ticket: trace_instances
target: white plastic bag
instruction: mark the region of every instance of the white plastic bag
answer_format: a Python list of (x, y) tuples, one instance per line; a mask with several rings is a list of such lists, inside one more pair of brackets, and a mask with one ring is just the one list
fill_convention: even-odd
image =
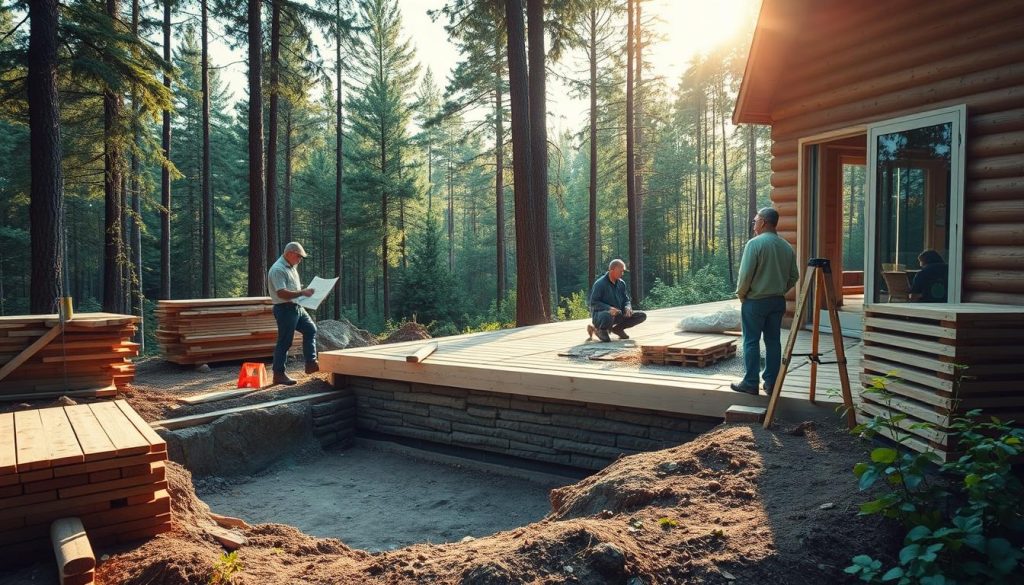
[(741, 315), (739, 309), (724, 309), (713, 313), (693, 314), (683, 317), (678, 324), (678, 330), (683, 331), (711, 333), (717, 333), (728, 331), (740, 330), (741, 326)]

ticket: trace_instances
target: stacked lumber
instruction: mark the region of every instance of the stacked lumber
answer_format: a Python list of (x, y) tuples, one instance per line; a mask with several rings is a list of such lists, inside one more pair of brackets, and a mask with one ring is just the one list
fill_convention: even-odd
[(170, 503), (165, 476), (166, 444), (124, 400), (61, 407), (29, 410), (0, 414), (0, 566), (53, 553), (50, 537), (51, 524), (60, 518), (76, 517), (80, 519), (92, 544), (102, 546), (147, 538), (171, 529)]
[[(873, 304), (865, 309), (865, 321), (861, 402), (856, 411), (860, 423), (874, 416), (891, 417), (900, 414), (906, 415), (890, 433), (890, 437), (917, 451), (935, 453), (943, 462), (955, 459), (961, 454), (950, 428), (954, 419), (973, 409), (1007, 420), (1024, 421), (1024, 393), (1020, 393), (1019, 382), (1024, 375), (1024, 307), (1002, 304)], [(874, 379), (890, 375), (884, 392), (871, 391)]]
[[(277, 327), (272, 312), (272, 306), (270, 297), (175, 300), (159, 300), (156, 312), (158, 327), (156, 335), (163, 358), (174, 363), (191, 365), (212, 362), (271, 357), (276, 343)], [(301, 351), (301, 334), (296, 333), (292, 346), (292, 351)]]
[(665, 365), (674, 365), (703, 368), (735, 356), (736, 352), (736, 339), (718, 335), (696, 335), (683, 338), (676, 336), (667, 340), (655, 340), (641, 343), (641, 360), (642, 364)]
[(131, 341), (139, 321), (136, 316), (105, 313), (82, 313), (62, 323), (56, 315), (41, 315), (0, 317), (0, 400), (28, 400), (62, 395), (83, 396), (103, 396), (116, 394), (116, 390), (133, 381), (135, 366), (129, 360), (138, 355), (139, 346)]

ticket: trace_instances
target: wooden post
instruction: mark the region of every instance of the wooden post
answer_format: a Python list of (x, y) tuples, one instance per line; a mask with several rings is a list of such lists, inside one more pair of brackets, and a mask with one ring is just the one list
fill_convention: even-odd
[(410, 363), (419, 363), (424, 360), (436, 350), (438, 346), (436, 342), (434, 342), (423, 346), (413, 353), (406, 356), (406, 361)]
[(70, 577), (91, 571), (95, 566), (95, 557), (82, 523), (79, 518), (63, 518), (54, 521), (50, 531), (58, 568), (63, 582), (65, 576)]

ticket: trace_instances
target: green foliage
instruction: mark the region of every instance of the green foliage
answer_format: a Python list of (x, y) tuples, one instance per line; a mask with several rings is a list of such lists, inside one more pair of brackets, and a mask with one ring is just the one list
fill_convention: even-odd
[(590, 317), (590, 310), (588, 304), (588, 293), (585, 291), (578, 291), (573, 293), (568, 297), (562, 297), (557, 308), (557, 320), (562, 321), (585, 319)]
[(660, 278), (656, 278), (650, 293), (644, 304), (645, 308), (652, 309), (696, 304), (724, 300), (732, 297), (734, 291), (720, 272), (709, 265), (701, 268), (683, 277), (681, 282), (673, 286), (665, 284)]
[(443, 263), (440, 247), (440, 234), (437, 224), (432, 218), (428, 218), (422, 234), (413, 251), (408, 269), (403, 273), (395, 294), (395, 312), (406, 318), (415, 318), (416, 322), (425, 323), (438, 322), (443, 325), (454, 322), (459, 314), (455, 287), (449, 275), (438, 269)]
[[(964, 455), (954, 461), (943, 464), (939, 469), (951, 480), (945, 481), (931, 473), (937, 457), (930, 453), (916, 453), (889, 447), (877, 447), (870, 452), (870, 461), (858, 463), (854, 469), (861, 490), (869, 490), (879, 485), (885, 488), (880, 496), (861, 505), (861, 515), (876, 514), (895, 519), (908, 529), (896, 566), (887, 568), (878, 560), (865, 555), (856, 555), (845, 571), (865, 582), (932, 585), (1016, 583), (1024, 579), (1024, 509), (1021, 505), (1024, 487), (1011, 468), (1011, 462), (1024, 454), (1024, 430), (994, 417), (985, 420), (979, 409), (953, 421), (951, 428)], [(877, 416), (853, 430), (869, 438), (879, 435), (903, 436), (902, 429), (932, 426), (921, 423), (909, 423), (905, 414), (888, 417)], [(885, 388), (892, 376), (872, 380), (870, 391), (886, 396)]]
[(211, 585), (230, 585), (236, 582), (236, 577), (242, 572), (242, 566), (238, 558), (238, 551), (233, 551), (229, 553), (223, 553), (217, 562), (214, 567), (208, 583)]

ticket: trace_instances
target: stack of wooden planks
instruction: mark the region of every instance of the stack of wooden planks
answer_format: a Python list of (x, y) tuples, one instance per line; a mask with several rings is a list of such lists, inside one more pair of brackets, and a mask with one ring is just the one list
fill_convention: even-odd
[[(212, 362), (271, 357), (276, 342), (277, 328), (272, 312), (272, 305), (269, 296), (240, 298), (173, 300), (160, 300), (155, 313), (159, 324), (156, 334), (162, 357), (169, 361), (180, 364), (199, 364)], [(301, 334), (296, 333), (292, 346), (292, 351), (301, 351)]]
[(0, 318), (0, 400), (28, 400), (62, 395), (83, 396), (103, 396), (116, 394), (117, 389), (133, 381), (135, 368), (129, 359), (138, 355), (139, 345), (130, 341), (140, 320), (135, 316), (104, 313), (82, 313), (63, 323), (54, 315), (10, 316)]
[(171, 526), (170, 503), (165, 476), (166, 444), (126, 402), (119, 400), (0, 414), (0, 565), (52, 553), (50, 526), (54, 519), (80, 517), (92, 544), (102, 546), (146, 538), (169, 530)]
[(642, 364), (665, 365), (674, 365), (703, 368), (732, 357), (736, 354), (736, 339), (722, 335), (712, 334), (692, 334), (681, 336), (676, 336), (666, 339), (641, 342), (641, 360)]
[[(943, 462), (955, 459), (961, 453), (949, 428), (955, 418), (973, 409), (982, 409), (984, 415), (993, 415), (1005, 420), (1024, 421), (1024, 396), (1018, 388), (1024, 373), (1024, 307), (1004, 305), (901, 303), (871, 305), (865, 309), (865, 321), (861, 402), (858, 406), (857, 419), (862, 422), (873, 416), (892, 417), (901, 413), (908, 416), (898, 421), (889, 436), (918, 451), (936, 453)], [(884, 393), (872, 390), (874, 380), (888, 376)]]

